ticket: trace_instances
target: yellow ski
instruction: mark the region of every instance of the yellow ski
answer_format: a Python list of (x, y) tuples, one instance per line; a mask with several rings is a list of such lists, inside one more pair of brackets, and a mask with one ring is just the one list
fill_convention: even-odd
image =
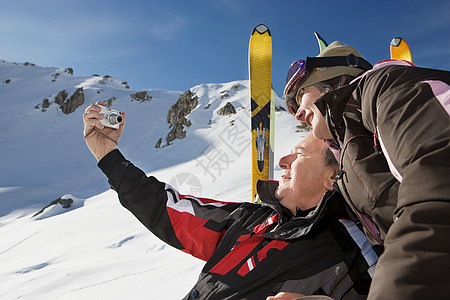
[(272, 93), (271, 84), (272, 56), (272, 43), (270, 29), (266, 26), (262, 24), (254, 28), (250, 39), (249, 52), (249, 68), (250, 88), (252, 143), (252, 201), (257, 193), (256, 186), (258, 180), (267, 180), (273, 178), (273, 145), (270, 147), (271, 120), (274, 116), (271, 112)]
[(398, 60), (404, 60), (408, 61), (412, 63), (412, 56), (410, 48), (406, 41), (400, 37), (394, 37), (390, 44), (390, 51), (391, 59)]

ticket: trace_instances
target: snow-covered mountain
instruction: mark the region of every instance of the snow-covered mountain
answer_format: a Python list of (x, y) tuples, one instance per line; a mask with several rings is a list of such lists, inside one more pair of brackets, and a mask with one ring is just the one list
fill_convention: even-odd
[[(230, 201), (251, 201), (250, 138), (250, 113), (248, 81), (236, 81), (227, 83), (201, 84), (190, 89), (189, 96), (196, 105), (186, 117), (185, 138), (172, 140), (167, 138), (174, 126), (168, 123), (168, 112), (185, 91), (149, 90), (134, 90), (123, 80), (109, 75), (75, 76), (71, 68), (38, 67), (30, 63), (13, 63), (0, 61), (0, 100), (2, 115), (0, 119), (0, 168), (0, 294), (3, 299), (180, 299), (188, 292), (195, 282), (204, 263), (164, 244), (144, 228), (130, 213), (120, 206), (115, 192), (111, 190), (84, 142), (82, 116), (86, 107), (98, 100), (110, 101), (113, 107), (126, 113), (126, 125), (119, 147), (124, 155), (147, 173), (171, 184), (184, 193)], [(297, 128), (298, 122), (281, 109), (276, 114), (275, 160), (288, 153), (293, 145), (306, 134)], [(222, 115), (218, 113), (228, 102), (235, 108), (236, 114)], [(66, 199), (73, 199), (70, 208), (63, 208)], [(278, 96), (276, 105), (283, 107), (282, 101)], [(280, 173), (280, 168), (275, 168), (275, 179)]]

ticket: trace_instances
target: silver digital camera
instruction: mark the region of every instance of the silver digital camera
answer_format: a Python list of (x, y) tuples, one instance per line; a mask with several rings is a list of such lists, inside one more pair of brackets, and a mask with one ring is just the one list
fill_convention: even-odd
[(100, 114), (104, 116), (104, 119), (101, 120), (101, 123), (106, 127), (112, 128), (115, 129), (119, 129), (120, 124), (122, 124), (123, 120), (123, 118), (119, 111), (105, 106), (99, 105), (98, 105), (101, 109)]

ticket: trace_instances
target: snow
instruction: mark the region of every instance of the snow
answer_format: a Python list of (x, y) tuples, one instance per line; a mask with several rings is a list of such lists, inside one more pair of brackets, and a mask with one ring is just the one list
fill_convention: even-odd
[[(96, 166), (97, 162), (86, 147), (82, 135), (83, 128), (82, 115), (89, 104), (114, 97), (113, 108), (126, 112), (126, 126), (118, 147), (124, 155), (147, 173), (178, 188), (183, 193), (229, 201), (251, 201), (250, 136), (250, 114), (248, 80), (225, 83), (203, 84), (194, 87), (190, 90), (199, 97), (198, 105), (188, 118), (193, 124), (185, 129), (188, 137), (161, 148), (155, 148), (158, 138), (165, 138), (170, 130), (166, 113), (183, 92), (151, 89), (145, 90), (153, 99), (145, 102), (132, 101), (129, 95), (140, 91), (128, 88), (124, 81), (113, 76), (74, 76), (64, 68), (41, 67), (28, 64), (0, 61), (0, 98), (2, 110), (0, 121), (0, 167), (0, 299), (179, 299), (186, 295), (195, 283), (204, 263), (163, 243), (139, 223), (118, 201), (116, 193), (108, 187), (106, 178)], [(275, 161), (288, 152), (306, 133), (296, 131), (297, 122), (283, 110), (276, 113)], [(43, 113), (42, 102), (46, 97), (51, 102), (60, 91), (65, 90), (70, 97), (79, 87), (83, 87), (86, 102), (73, 113), (66, 116), (55, 102)], [(230, 116), (219, 116), (216, 111), (227, 103), (232, 103), (238, 113)], [(39, 214), (35, 214), (58, 198), (74, 200), (70, 208), (65, 208), (60, 204), (51, 205)], [(276, 105), (283, 106), (282, 101), (278, 96)], [(275, 179), (280, 173), (278, 166), (275, 170)]]

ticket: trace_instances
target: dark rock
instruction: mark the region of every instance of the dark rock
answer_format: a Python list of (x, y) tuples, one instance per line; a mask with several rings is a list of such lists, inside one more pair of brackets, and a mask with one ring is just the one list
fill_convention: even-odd
[(175, 139), (184, 139), (186, 136), (186, 132), (183, 130), (185, 126), (189, 127), (192, 123), (185, 117), (192, 112), (194, 108), (198, 106), (198, 96), (195, 95), (189, 90), (182, 94), (176, 103), (170, 108), (167, 116), (167, 120), (170, 125), (172, 129), (169, 133), (166, 138), (166, 142), (169, 143)]
[(128, 81), (124, 81), (123, 80), (122, 85), (124, 85), (126, 89), (130, 89), (130, 87), (127, 82)]
[(222, 99), (230, 97), (229, 92), (228, 90), (223, 90), (225, 91), (221, 91), (220, 95), (221, 93), (220, 99)]
[(64, 89), (62, 92), (61, 90), (55, 98), (55, 103), (59, 105), (62, 105), (64, 103), (68, 96), (67, 92)]
[(55, 73), (53, 76), (53, 78), (52, 82), (55, 82), (59, 76), (61, 74), (59, 73)]
[(43, 100), (42, 107), (44, 109), (45, 109), (49, 108), (50, 104), (51, 104), (49, 100), (46, 98)]
[(64, 199), (60, 197), (60, 198), (57, 199), (53, 201), (38, 212), (32, 216), (33, 218), (40, 214), (44, 212), (45, 209), (53, 205), (57, 205), (58, 204), (62, 206), (64, 208), (70, 208), (73, 202), (74, 202), (73, 199), (69, 198), (64, 198)]
[(296, 132), (310, 132), (312, 128), (305, 122), (304, 121), (300, 121), (300, 124), (296, 126)]
[[(69, 99), (68, 94), (65, 90), (59, 92), (54, 99), (54, 103), (56, 103), (64, 114), (69, 114), (75, 111), (79, 107), (84, 104), (85, 99), (82, 86), (80, 89), (79, 87)], [(42, 112), (45, 112), (49, 108), (52, 103), (48, 98), (45, 98), (42, 103), (35, 107), (37, 110), (42, 104)]]
[(148, 95), (146, 91), (140, 91), (142, 92), (137, 92), (133, 94), (130, 95), (131, 99), (131, 101), (137, 101), (142, 102), (149, 101), (153, 98), (149, 95)]
[(227, 102), (225, 106), (219, 109), (217, 112), (220, 115), (229, 115), (236, 114), (236, 111), (233, 105), (229, 102)]
[(155, 148), (160, 148), (162, 143), (162, 138), (160, 138), (157, 142), (155, 146)]
[(113, 102), (118, 99), (116, 97), (112, 97), (106, 101), (106, 107), (111, 107)]
[(73, 112), (79, 107), (84, 104), (85, 99), (83, 91), (83, 87), (77, 89), (73, 95), (61, 105), (60, 106), (61, 109), (63, 113), (68, 114), (72, 113)]
[(73, 69), (71, 68), (67, 68), (63, 71), (66, 73), (70, 75), (73, 75)]
[(184, 129), (184, 126), (181, 124), (176, 124), (169, 133), (166, 138), (166, 142), (169, 143), (174, 140), (177, 139), (184, 139), (186, 136), (186, 131), (182, 130)]

